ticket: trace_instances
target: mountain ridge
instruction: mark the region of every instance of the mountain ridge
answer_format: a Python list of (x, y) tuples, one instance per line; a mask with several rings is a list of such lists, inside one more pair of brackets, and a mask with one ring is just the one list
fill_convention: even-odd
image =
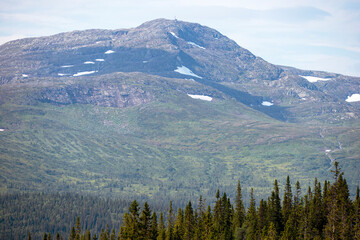
[[(130, 29), (77, 31), (45, 37), (12, 41), (0, 46), (0, 129), (0, 154), (2, 175), (0, 179), (2, 192), (23, 191), (76, 191), (113, 196), (119, 195), (156, 197), (195, 196), (200, 192), (206, 196), (214, 196), (218, 185), (233, 188), (238, 179), (258, 188), (260, 193), (272, 186), (273, 177), (282, 180), (289, 172), (303, 183), (314, 177), (324, 180), (328, 178), (331, 159), (339, 160), (348, 174), (347, 178), (353, 189), (358, 179), (357, 159), (359, 155), (360, 143), (359, 137), (360, 102), (346, 102), (347, 97), (360, 92), (360, 78), (324, 72), (302, 70), (274, 65), (254, 55), (214, 29), (197, 24), (171, 20), (157, 19)], [(194, 95), (202, 96), (210, 101), (194, 99)]]

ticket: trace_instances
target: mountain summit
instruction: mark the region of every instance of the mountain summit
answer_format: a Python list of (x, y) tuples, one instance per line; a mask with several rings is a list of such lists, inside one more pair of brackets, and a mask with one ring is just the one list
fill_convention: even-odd
[(216, 30), (197, 24), (175, 20), (157, 19), (131, 29), (74, 31), (46, 37), (22, 39), (0, 45), (0, 133), (3, 176), (0, 180), (5, 191), (27, 190), (100, 192), (111, 195), (121, 194), (154, 196), (154, 194), (192, 194), (204, 191), (211, 195), (218, 185), (232, 186), (239, 179), (251, 182), (253, 186), (270, 187), (272, 179), (291, 173), (304, 181), (315, 176), (325, 179), (334, 160), (341, 160), (345, 169), (356, 174), (346, 178), (353, 182), (359, 181), (354, 161), (359, 155), (359, 126), (360, 106), (357, 98), (360, 91), (360, 78), (345, 76), (339, 74), (299, 69), (271, 64), (256, 56)]

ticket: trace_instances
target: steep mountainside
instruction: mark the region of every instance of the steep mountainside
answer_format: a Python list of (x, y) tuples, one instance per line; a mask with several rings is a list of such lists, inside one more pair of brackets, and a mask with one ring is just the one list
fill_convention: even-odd
[(239, 180), (262, 189), (270, 188), (274, 178), (283, 178), (290, 173), (306, 184), (312, 177), (327, 178), (333, 161), (337, 159), (346, 171), (352, 187), (360, 180), (357, 165), (360, 153), (359, 125), (360, 103), (345, 100), (360, 93), (360, 78), (325, 72), (299, 70), (289, 67), (273, 65), (254, 55), (217, 31), (197, 24), (163, 19), (157, 19), (132, 29), (75, 31), (46, 37), (15, 40), (0, 46), (0, 131), (1, 191), (81, 191), (116, 196), (125, 194), (130, 197), (135, 195), (170, 197), (188, 195), (196, 197), (200, 192), (205, 196), (212, 196), (219, 185), (231, 187)]

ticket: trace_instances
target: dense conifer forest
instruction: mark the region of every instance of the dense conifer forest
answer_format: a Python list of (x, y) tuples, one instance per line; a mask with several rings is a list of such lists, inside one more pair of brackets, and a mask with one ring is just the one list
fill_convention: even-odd
[[(326, 181), (322, 184), (315, 179), (313, 185), (308, 187), (305, 195), (301, 197), (301, 187), (298, 181), (293, 188), (288, 175), (282, 197), (280, 193), (278, 181), (274, 181), (273, 189), (268, 198), (258, 201), (254, 196), (254, 190), (251, 189), (249, 207), (245, 208), (240, 181), (237, 185), (235, 202), (231, 203), (230, 199), (225, 192), (221, 194), (218, 189), (213, 204), (207, 205), (206, 200), (200, 196), (197, 203), (188, 202), (184, 208), (174, 207), (171, 200), (165, 213), (163, 206), (154, 204), (153, 208), (145, 201), (142, 208), (137, 200), (131, 202), (96, 198), (70, 195), (60, 197), (55, 194), (51, 196), (43, 194), (2, 196), (1, 207), (1, 239), (42, 239), (46, 240), (55, 239), (84, 240), (96, 239), (103, 240), (147, 239), (162, 240), (189, 239), (317, 239), (360, 239), (360, 204), (359, 187), (357, 190), (355, 199), (351, 201), (347, 183), (335, 162), (334, 181)], [(12, 207), (10, 203), (20, 197), (28, 200), (35, 196), (38, 203), (36, 206), (27, 206), (24, 202), (16, 208)], [(38, 230), (40, 226), (45, 227), (45, 233)], [(35, 214), (42, 221), (34, 222)], [(12, 214), (4, 215), (5, 211)]]

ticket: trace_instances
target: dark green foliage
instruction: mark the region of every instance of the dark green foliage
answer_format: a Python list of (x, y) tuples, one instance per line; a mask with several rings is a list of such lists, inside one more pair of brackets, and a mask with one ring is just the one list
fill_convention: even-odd
[(258, 221), (256, 209), (256, 204), (253, 191), (253, 188), (251, 188), (250, 199), (250, 205), (248, 211), (246, 215), (245, 228), (246, 226), (246, 239), (248, 240), (257, 239), (259, 233), (258, 230), (259, 229), (258, 225)]
[(240, 180), (239, 179), (237, 186), (236, 196), (235, 201), (235, 210), (233, 218), (233, 229), (234, 235), (236, 232), (236, 236), (239, 236), (241, 229), (245, 219), (245, 209), (242, 197), (242, 192), (240, 182)]
[(274, 182), (274, 190), (272, 191), (269, 203), (269, 209), (268, 207), (269, 212), (268, 217), (269, 215), (269, 221), (273, 223), (278, 234), (283, 230), (282, 212), (281, 201), (280, 199), (278, 182), (276, 179)]
[(161, 211), (160, 215), (158, 227), (158, 235), (157, 239), (160, 240), (165, 240), (166, 238), (166, 231), (164, 221), (163, 213)]
[[(171, 200), (169, 206), (166, 227), (163, 212), (157, 221), (156, 211), (151, 211), (149, 204), (145, 202), (143, 208), (139, 208), (139, 203), (135, 200), (130, 204), (128, 211), (123, 215), (123, 219), (117, 239), (122, 240), (163, 240), (167, 239), (180, 240), (184, 239), (189, 240), (232, 240), (245, 239), (250, 240), (264, 239), (285, 240), (308, 239), (360, 239), (360, 198), (359, 187), (357, 190), (354, 202), (350, 198), (347, 182), (340, 171), (337, 164), (335, 164), (334, 179), (333, 183), (325, 181), (323, 189), (317, 179), (314, 180), (313, 190), (310, 186), (306, 195), (302, 198), (300, 193), (301, 189), (299, 182), (296, 183), (294, 197), (291, 190), (290, 178), (288, 177), (285, 186), (284, 197), (281, 204), (279, 194), (278, 181), (274, 181), (274, 189), (267, 201), (262, 199), (257, 208), (253, 187), (250, 193), (250, 203), (241, 226), (235, 216), (243, 216), (236, 214), (242, 212), (241, 190), (238, 183), (235, 205), (235, 210), (226, 193), (222, 195), (217, 190), (213, 211), (209, 205), (205, 212), (204, 208), (205, 202), (200, 196), (198, 205), (195, 210), (190, 200), (183, 211), (180, 207), (175, 214)], [(91, 239), (90, 231), (78, 215), (74, 220), (68, 235), (68, 240), (83, 240), (98, 239), (95, 233)], [(99, 240), (116, 240), (116, 233), (113, 227), (111, 232), (107, 224), (106, 229), (102, 228), (99, 235)], [(44, 240), (52, 240), (51, 232), (44, 232), (42, 238)], [(58, 232), (55, 236), (57, 240), (63, 239)], [(27, 239), (31, 239), (31, 233), (27, 232)]]
[[(44, 232), (50, 232), (54, 239), (57, 232), (65, 239), (68, 239), (72, 226), (76, 221), (77, 215), (82, 222), (81, 226), (85, 226), (93, 233), (99, 232), (103, 226), (104, 229), (108, 223), (111, 228), (119, 228), (122, 216), (126, 211), (129, 205), (129, 201), (121, 200), (105, 199), (97, 197), (87, 196), (82, 196), (75, 194), (16, 194), (0, 195), (0, 239), (25, 239), (30, 231), (32, 239), (42, 239)], [(12, 226), (11, 230), (8, 226)]]

